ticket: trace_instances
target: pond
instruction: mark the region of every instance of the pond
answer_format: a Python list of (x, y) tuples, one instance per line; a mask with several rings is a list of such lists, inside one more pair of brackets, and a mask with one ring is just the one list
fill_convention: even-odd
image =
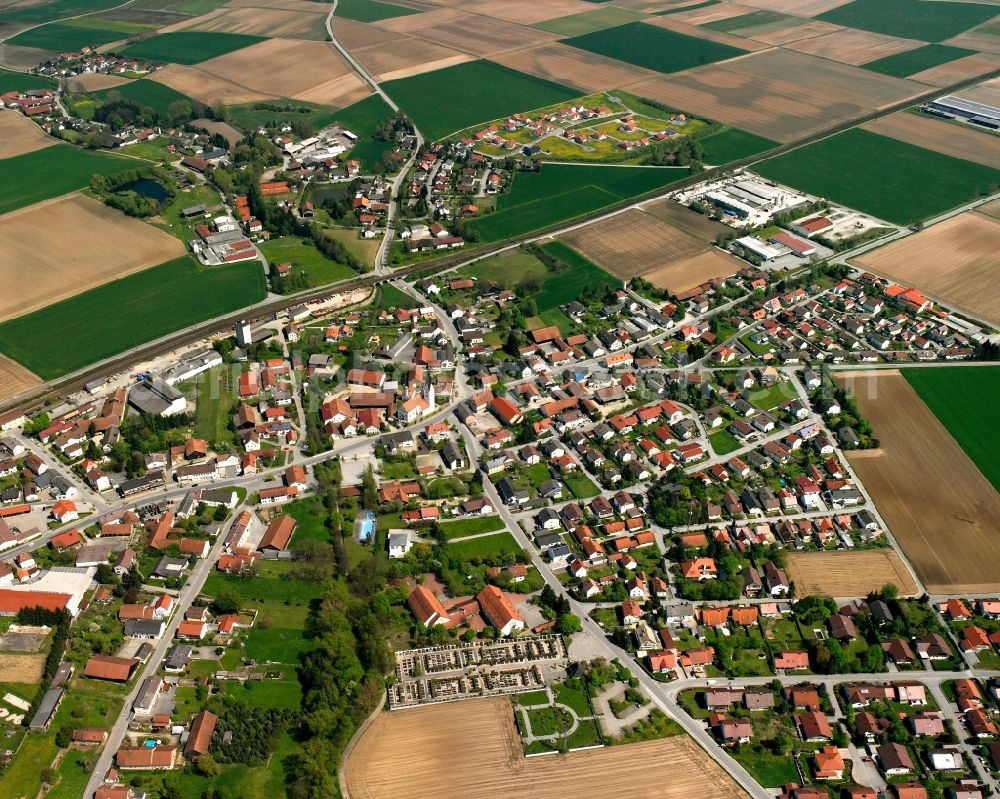
[(162, 184), (154, 180), (147, 178), (142, 178), (122, 186), (119, 191), (133, 191), (139, 194), (150, 198), (162, 203), (168, 199), (168, 191)]

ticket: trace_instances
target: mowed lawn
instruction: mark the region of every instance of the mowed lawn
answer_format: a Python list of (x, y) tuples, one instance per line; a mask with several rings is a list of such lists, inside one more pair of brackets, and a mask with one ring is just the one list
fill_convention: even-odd
[(1000, 182), (1000, 171), (932, 151), (860, 129), (855, 128), (756, 165), (753, 169), (766, 177), (900, 225), (909, 225), (974, 200)]
[(421, 13), (416, 9), (408, 8), (378, 0), (339, 0), (335, 13), (336, 16), (363, 22), (371, 22), (406, 15)]
[(352, 268), (326, 257), (311, 241), (295, 236), (290, 236), (260, 243), (260, 248), (272, 267), (281, 263), (292, 263), (293, 269), (301, 267), (307, 273), (310, 286), (317, 286), (341, 280), (356, 275)]
[(711, 165), (720, 165), (751, 156), (778, 146), (779, 143), (755, 134), (733, 128), (728, 128), (720, 132), (705, 137), (699, 140), (705, 151), (705, 162)]
[(478, 60), (382, 84), (383, 89), (399, 104), (428, 140), (435, 140), (480, 123), (562, 102), (580, 96), (579, 91), (522, 73), (488, 61)]
[(626, 24), (563, 40), (564, 44), (663, 73), (670, 73), (723, 60), (743, 54), (747, 51), (729, 45), (690, 36), (640, 22)]
[(142, 166), (144, 162), (122, 158), (102, 152), (86, 151), (67, 144), (47, 148), (5, 159), (0, 159), (0, 174), (3, 180), (3, 191), (0, 195), (0, 214), (68, 193), (87, 186), (93, 173), (110, 174)]
[(866, 69), (895, 77), (904, 78), (922, 71), (974, 54), (974, 51), (947, 45), (935, 44), (929, 44), (922, 47), (881, 58), (862, 65)]
[(121, 55), (158, 62), (185, 64), (194, 64), (241, 49), (265, 40), (265, 38), (251, 35), (220, 32), (179, 31), (161, 34), (128, 47), (121, 51)]
[(816, 16), (816, 19), (843, 26), (895, 36), (931, 42), (943, 41), (990, 19), (998, 13), (994, 5), (943, 1), (927, 2), (923, 0), (855, 0)]
[(666, 186), (688, 175), (687, 169), (555, 164), (543, 164), (540, 172), (517, 173), (509, 191), (498, 198), (496, 211), (471, 221), (469, 225), (478, 230), (483, 241), (490, 242), (519, 235), (560, 223), (613, 204)]
[(486, 559), (515, 554), (521, 551), (520, 546), (508, 531), (448, 544), (448, 551), (454, 557), (465, 560)]
[(163, 84), (148, 79), (140, 79), (119, 86), (95, 92), (95, 96), (102, 100), (106, 99), (110, 93), (116, 93), (125, 98), (133, 100), (162, 114), (167, 114), (172, 103), (180, 101), (193, 102), (189, 97)]
[(0, 351), (22, 364), (47, 381), (175, 331), (259, 302), (266, 294), (263, 272), (258, 261), (202, 268), (188, 255), (87, 291), (24, 316), (0, 324)]
[(561, 241), (555, 240), (542, 245), (542, 250), (566, 264), (570, 268), (548, 275), (544, 281), (541, 289), (535, 297), (537, 306), (540, 312), (553, 309), (579, 298), (584, 291), (604, 285), (614, 289), (622, 288), (622, 281), (606, 272), (597, 265)]
[(229, 576), (213, 571), (206, 580), (202, 593), (213, 597), (224, 591), (232, 592), (240, 598), (242, 607), (251, 608), (265, 602), (287, 602), (303, 606), (322, 595), (323, 586), (319, 583), (288, 578), (288, 572), (292, 564), (287, 561), (266, 561), (257, 565), (257, 574), (252, 577)]
[(934, 414), (948, 430), (956, 441), (975, 463), (984, 476), (1000, 491), (1000, 462), (996, 455), (1000, 448), (1000, 428), (996, 423), (996, 399), (1000, 394), (1000, 366), (950, 367), (903, 369), (902, 374)]

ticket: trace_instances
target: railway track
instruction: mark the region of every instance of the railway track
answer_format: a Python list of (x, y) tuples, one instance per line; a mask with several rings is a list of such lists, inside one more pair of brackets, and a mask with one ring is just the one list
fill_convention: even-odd
[(0, 414), (21, 408), (30, 415), (42, 408), (47, 402), (78, 390), (93, 380), (109, 377), (139, 361), (157, 357), (226, 329), (241, 319), (260, 321), (297, 305), (322, 299), (337, 293), (379, 285), (392, 279), (447, 270), (523, 242), (557, 234), (569, 227), (575, 227), (650, 200), (656, 199), (721, 175), (786, 153), (866, 123), (945, 95), (954, 93), (1000, 76), (1000, 68), (988, 73), (963, 80), (945, 87), (940, 87), (875, 110), (764, 152), (690, 175), (665, 187), (629, 198), (569, 220), (467, 251), (398, 269), (385, 276), (373, 273), (309, 292), (267, 301), (248, 310), (213, 319), (142, 346), (69, 375), (49, 382), (0, 403)]

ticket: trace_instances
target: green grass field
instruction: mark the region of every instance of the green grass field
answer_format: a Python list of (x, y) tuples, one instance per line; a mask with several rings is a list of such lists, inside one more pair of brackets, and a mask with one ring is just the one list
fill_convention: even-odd
[(745, 158), (778, 146), (779, 143), (748, 132), (733, 128), (727, 128), (722, 131), (705, 137), (699, 140), (705, 150), (705, 162), (712, 165), (721, 165), (740, 159)]
[(228, 425), (236, 403), (232, 384), (234, 380), (231, 369), (224, 365), (214, 367), (196, 378), (197, 392), (197, 401), (195, 415), (195, 435), (210, 442), (221, 442), (230, 437)]
[(561, 241), (555, 240), (542, 245), (542, 250), (569, 265), (569, 269), (554, 273), (547, 277), (535, 298), (540, 311), (556, 308), (579, 297), (583, 291), (594, 288), (603, 284), (616, 289), (621, 288), (622, 281), (606, 272), (597, 265)]
[(68, 145), (59, 145), (5, 159), (0, 159), (0, 173), (3, 177), (4, 192), (0, 196), (0, 215), (4, 213), (83, 188), (89, 184), (92, 175), (96, 173), (109, 174), (135, 168), (143, 163), (100, 152), (87, 151)]
[(789, 15), (769, 10), (760, 10), (753, 12), (704, 23), (701, 27), (723, 33), (732, 33), (743, 30), (778, 23), (784, 23), (795, 19)]
[(452, 539), (501, 530), (505, 527), (500, 517), (495, 515), (475, 517), (444, 522), (440, 522), (440, 526), (447, 539)]
[(0, 69), (0, 94), (10, 91), (24, 90), (38, 88), (54, 88), (56, 83), (50, 79), (40, 76), (21, 73), (3, 69)]
[[(265, 297), (265, 280), (258, 262), (200, 268), (192, 257), (184, 256), (87, 291), (34, 312), (0, 324), (0, 351), (24, 365), (44, 379), (52, 379), (188, 326), (257, 303)], [(157, 313), (149, 312), (154, 297)]]
[(764, 176), (898, 224), (907, 225), (935, 215), (972, 200), (1000, 182), (1000, 171), (945, 155), (860, 129), (855, 128), (756, 165), (754, 169)]
[(888, 56), (862, 65), (866, 69), (895, 77), (904, 78), (922, 71), (970, 55), (974, 55), (974, 51), (961, 48), (938, 44), (929, 44), (918, 48)]
[(234, 681), (227, 681), (223, 683), (225, 693), (244, 702), (253, 707), (276, 708), (298, 708), (301, 702), (302, 696), (301, 686), (297, 679), (294, 669), (287, 669), (282, 679), (266, 679), (262, 681), (242, 683)]
[(251, 578), (224, 575), (214, 570), (208, 577), (202, 590), (203, 595), (213, 596), (227, 590), (237, 594), (248, 608), (262, 602), (287, 602), (303, 605), (322, 595), (322, 587), (319, 583), (288, 579), (287, 574), (290, 562), (265, 562), (257, 565), (258, 574)]
[(996, 398), (1000, 389), (1000, 366), (970, 368), (946, 367), (923, 369), (903, 369), (902, 374), (931, 410), (975, 463), (986, 478), (1000, 491), (1000, 462), (995, 455), (1000, 448), (1000, 429), (993, 423), (996, 413)]
[(452, 556), (463, 560), (484, 559), (490, 559), (505, 555), (515, 554), (521, 550), (520, 546), (508, 531), (455, 543), (448, 544), (448, 550)]
[(932, 42), (943, 41), (990, 19), (998, 13), (994, 5), (954, 2), (925, 2), (921, 0), (855, 0), (816, 16), (816, 19), (839, 25), (890, 35)]
[(419, 75), (387, 82), (382, 87), (402, 108), (429, 140), (436, 140), (474, 125), (503, 117), (513, 113), (530, 111), (581, 96), (578, 91), (483, 60), (478, 60)]
[(110, 93), (116, 92), (125, 98), (133, 100), (162, 114), (167, 114), (172, 103), (179, 101), (193, 102), (189, 97), (165, 85), (146, 79), (140, 79), (116, 87), (95, 92), (95, 96), (102, 100), (106, 99)]
[(335, 16), (341, 17), (362, 22), (372, 22), (407, 15), (419, 13), (416, 9), (404, 7), (387, 2), (383, 2), (379, 0), (339, 0), (336, 11)]
[(161, 34), (126, 48), (120, 54), (124, 56), (158, 62), (185, 64), (194, 64), (241, 49), (265, 40), (264, 37), (241, 34), (218, 32), (179, 31)]
[(731, 58), (746, 52), (742, 49), (660, 28), (641, 22), (635, 22), (563, 40), (564, 44), (660, 72), (670, 73)]
[(784, 785), (790, 782), (796, 782), (799, 778), (793, 759), (764, 752), (760, 753), (736, 754), (736, 758), (762, 786), (775, 787)]
[(589, 478), (584, 475), (572, 475), (564, 478), (564, 483), (575, 498), (580, 499), (590, 498), (600, 493), (598, 488)]
[(563, 164), (544, 164), (540, 172), (517, 173), (509, 192), (498, 198), (496, 212), (470, 221), (471, 226), (479, 231), (483, 241), (490, 242), (519, 235), (566, 221), (626, 199), (664, 187), (686, 176), (687, 169), (623, 167)]
[(540, 280), (545, 278), (546, 267), (531, 253), (520, 250), (514, 250), (486, 258), (460, 270), (462, 274), (495, 281), (507, 288), (512, 288), (529, 276), (536, 277)]
[(284, 507), (284, 513), (293, 517), (297, 523), (290, 545), (293, 548), (304, 541), (310, 540), (322, 542), (326, 542), (330, 540), (329, 532), (325, 526), (326, 512), (320, 500), (315, 498), (311, 498), (290, 503)]
[(260, 249), (273, 267), (280, 263), (289, 262), (295, 267), (300, 267), (307, 271), (309, 286), (318, 286), (344, 279), (356, 275), (351, 268), (326, 257), (311, 241), (295, 236), (289, 236), (260, 243)]
[(107, 9), (121, 4), (119, 0), (53, 0), (53, 2), (35, 4), (15, 9), (6, 8), (3, 13), (3, 22), (19, 22), (42, 23), (60, 19)]
[(113, 20), (84, 17), (63, 22), (55, 22), (29, 30), (12, 38), (10, 44), (18, 46), (32, 47), (59, 52), (74, 51), (84, 46), (98, 46), (118, 40), (123, 40), (133, 35), (154, 30), (152, 26)]
[(637, 12), (611, 6), (561, 17), (534, 24), (536, 28), (565, 36), (577, 36), (608, 28), (617, 26), (642, 19), (644, 15)]

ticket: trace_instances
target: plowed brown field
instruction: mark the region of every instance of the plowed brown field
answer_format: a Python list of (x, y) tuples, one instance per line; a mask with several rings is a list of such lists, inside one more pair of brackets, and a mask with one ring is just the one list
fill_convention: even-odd
[(744, 4), (760, 8), (807, 17), (822, 14), (828, 11), (853, 1), (851, 0), (741, 0)]
[(901, 112), (866, 123), (862, 127), (877, 133), (938, 152), (992, 167), (1000, 166), (1000, 137), (962, 124), (957, 124), (926, 116), (905, 112)]
[(914, 596), (920, 593), (916, 583), (895, 549), (860, 551), (839, 551), (804, 553), (789, 553), (787, 568), (789, 578), (794, 581), (797, 596), (820, 595), (835, 597), (859, 597), (880, 590), (888, 583), (894, 584), (902, 596)]
[(844, 29), (824, 35), (798, 41), (787, 45), (791, 49), (801, 52), (835, 60), (846, 64), (859, 65), (924, 45), (916, 40), (899, 38), (866, 31)]
[(116, 87), (131, 82), (129, 79), (120, 76), (97, 73), (90, 73), (74, 77), (67, 80), (67, 87), (71, 92), (86, 93)]
[(622, 87), (638, 80), (654, 78), (658, 73), (559, 43), (553, 42), (530, 48), (519, 49), (493, 56), (490, 60), (516, 70), (541, 78), (577, 88), (586, 93), (602, 91)]
[(1000, 496), (897, 369), (880, 371), (836, 373), (837, 382), (854, 391), (861, 412), (870, 422), (881, 444), (881, 453), (848, 453), (849, 459), (928, 592), (948, 594), (1000, 591)]
[(13, 397), (35, 386), (40, 385), (43, 381), (24, 367), (0, 354), (0, 400), (5, 400)]
[(55, 140), (46, 135), (38, 125), (15, 110), (0, 110), (0, 158), (7, 158), (38, 150), (54, 144)]
[[(786, 50), (772, 49), (722, 63), (703, 66), (673, 75), (640, 82), (627, 87), (630, 92), (685, 109), (782, 142), (798, 138), (859, 114), (913, 96), (926, 88), (921, 85), (810, 55)], [(753, 103), (747, 103), (747, 96), (755, 97)], [(803, 92), (802, 86), (810, 86), (810, 92)]]
[(541, 3), (536, 0), (435, 0), (438, 5), (460, 8), (464, 11), (483, 15), (521, 24), (530, 25), (559, 17), (592, 11), (594, 6), (581, 0), (545, 0)]
[(655, 16), (643, 22), (672, 31), (697, 38), (713, 41), (752, 52), (767, 49), (766, 45), (750, 39), (694, 25), (675, 19), (673, 15)]
[(713, 243), (720, 234), (728, 234), (732, 229), (721, 223), (713, 220), (703, 214), (698, 213), (679, 203), (668, 198), (662, 198), (641, 205), (642, 210), (709, 244)]
[(409, 37), (400, 37), (389, 46), (379, 45), (353, 50), (352, 54), (375, 79), (381, 82), (416, 75), (473, 60), (473, 56), (420, 39)]
[(1000, 229), (1000, 219), (970, 210), (920, 232), (864, 254), (854, 261), (858, 265), (908, 286), (913, 286), (940, 300), (978, 317), (1000, 324)]
[(801, 19), (783, 27), (760, 31), (755, 31), (752, 37), (758, 41), (777, 46), (785, 45), (789, 43), (824, 35), (840, 30), (839, 27), (823, 21), (807, 19)]
[[(5, 288), (0, 303), (0, 321), (27, 313), (118, 278), (184, 254), (185, 248), (180, 239), (77, 193), (36, 204), (0, 217), (0, 240), (5, 244), (0, 250), (0, 284)], [(43, 247), (38, 246), (38, 230), (50, 230)]]
[(558, 36), (537, 29), (501, 20), (448, 8), (444, 8), (426, 13), (379, 21), (378, 25), (387, 29), (413, 36), (480, 57), (485, 57), (509, 50), (555, 40)]
[(342, 789), (348, 799), (442, 799), (449, 796), (464, 799), (535, 799), (539, 797), (612, 796), (621, 793), (625, 778), (629, 799), (741, 799), (745, 795), (732, 779), (688, 738), (680, 736), (654, 741), (545, 757), (523, 758), (509, 698), (473, 700), (383, 713), (359, 737), (345, 764)]
[(633, 209), (582, 227), (560, 236), (562, 240), (611, 273), (625, 280), (640, 276), (661, 287), (676, 293), (701, 284), (711, 278), (734, 274), (740, 267), (740, 262), (710, 247), (703, 241), (690, 235), (652, 215)]
[(977, 53), (910, 75), (909, 79), (923, 82), (937, 86), (947, 86), (975, 76), (987, 73), (1000, 67), (1000, 53)]
[(326, 11), (325, 7), (319, 5), (307, 11), (270, 8), (220, 8), (189, 23), (172, 27), (178, 29), (245, 34), (279, 38), (322, 41), (326, 40), (325, 17)]

